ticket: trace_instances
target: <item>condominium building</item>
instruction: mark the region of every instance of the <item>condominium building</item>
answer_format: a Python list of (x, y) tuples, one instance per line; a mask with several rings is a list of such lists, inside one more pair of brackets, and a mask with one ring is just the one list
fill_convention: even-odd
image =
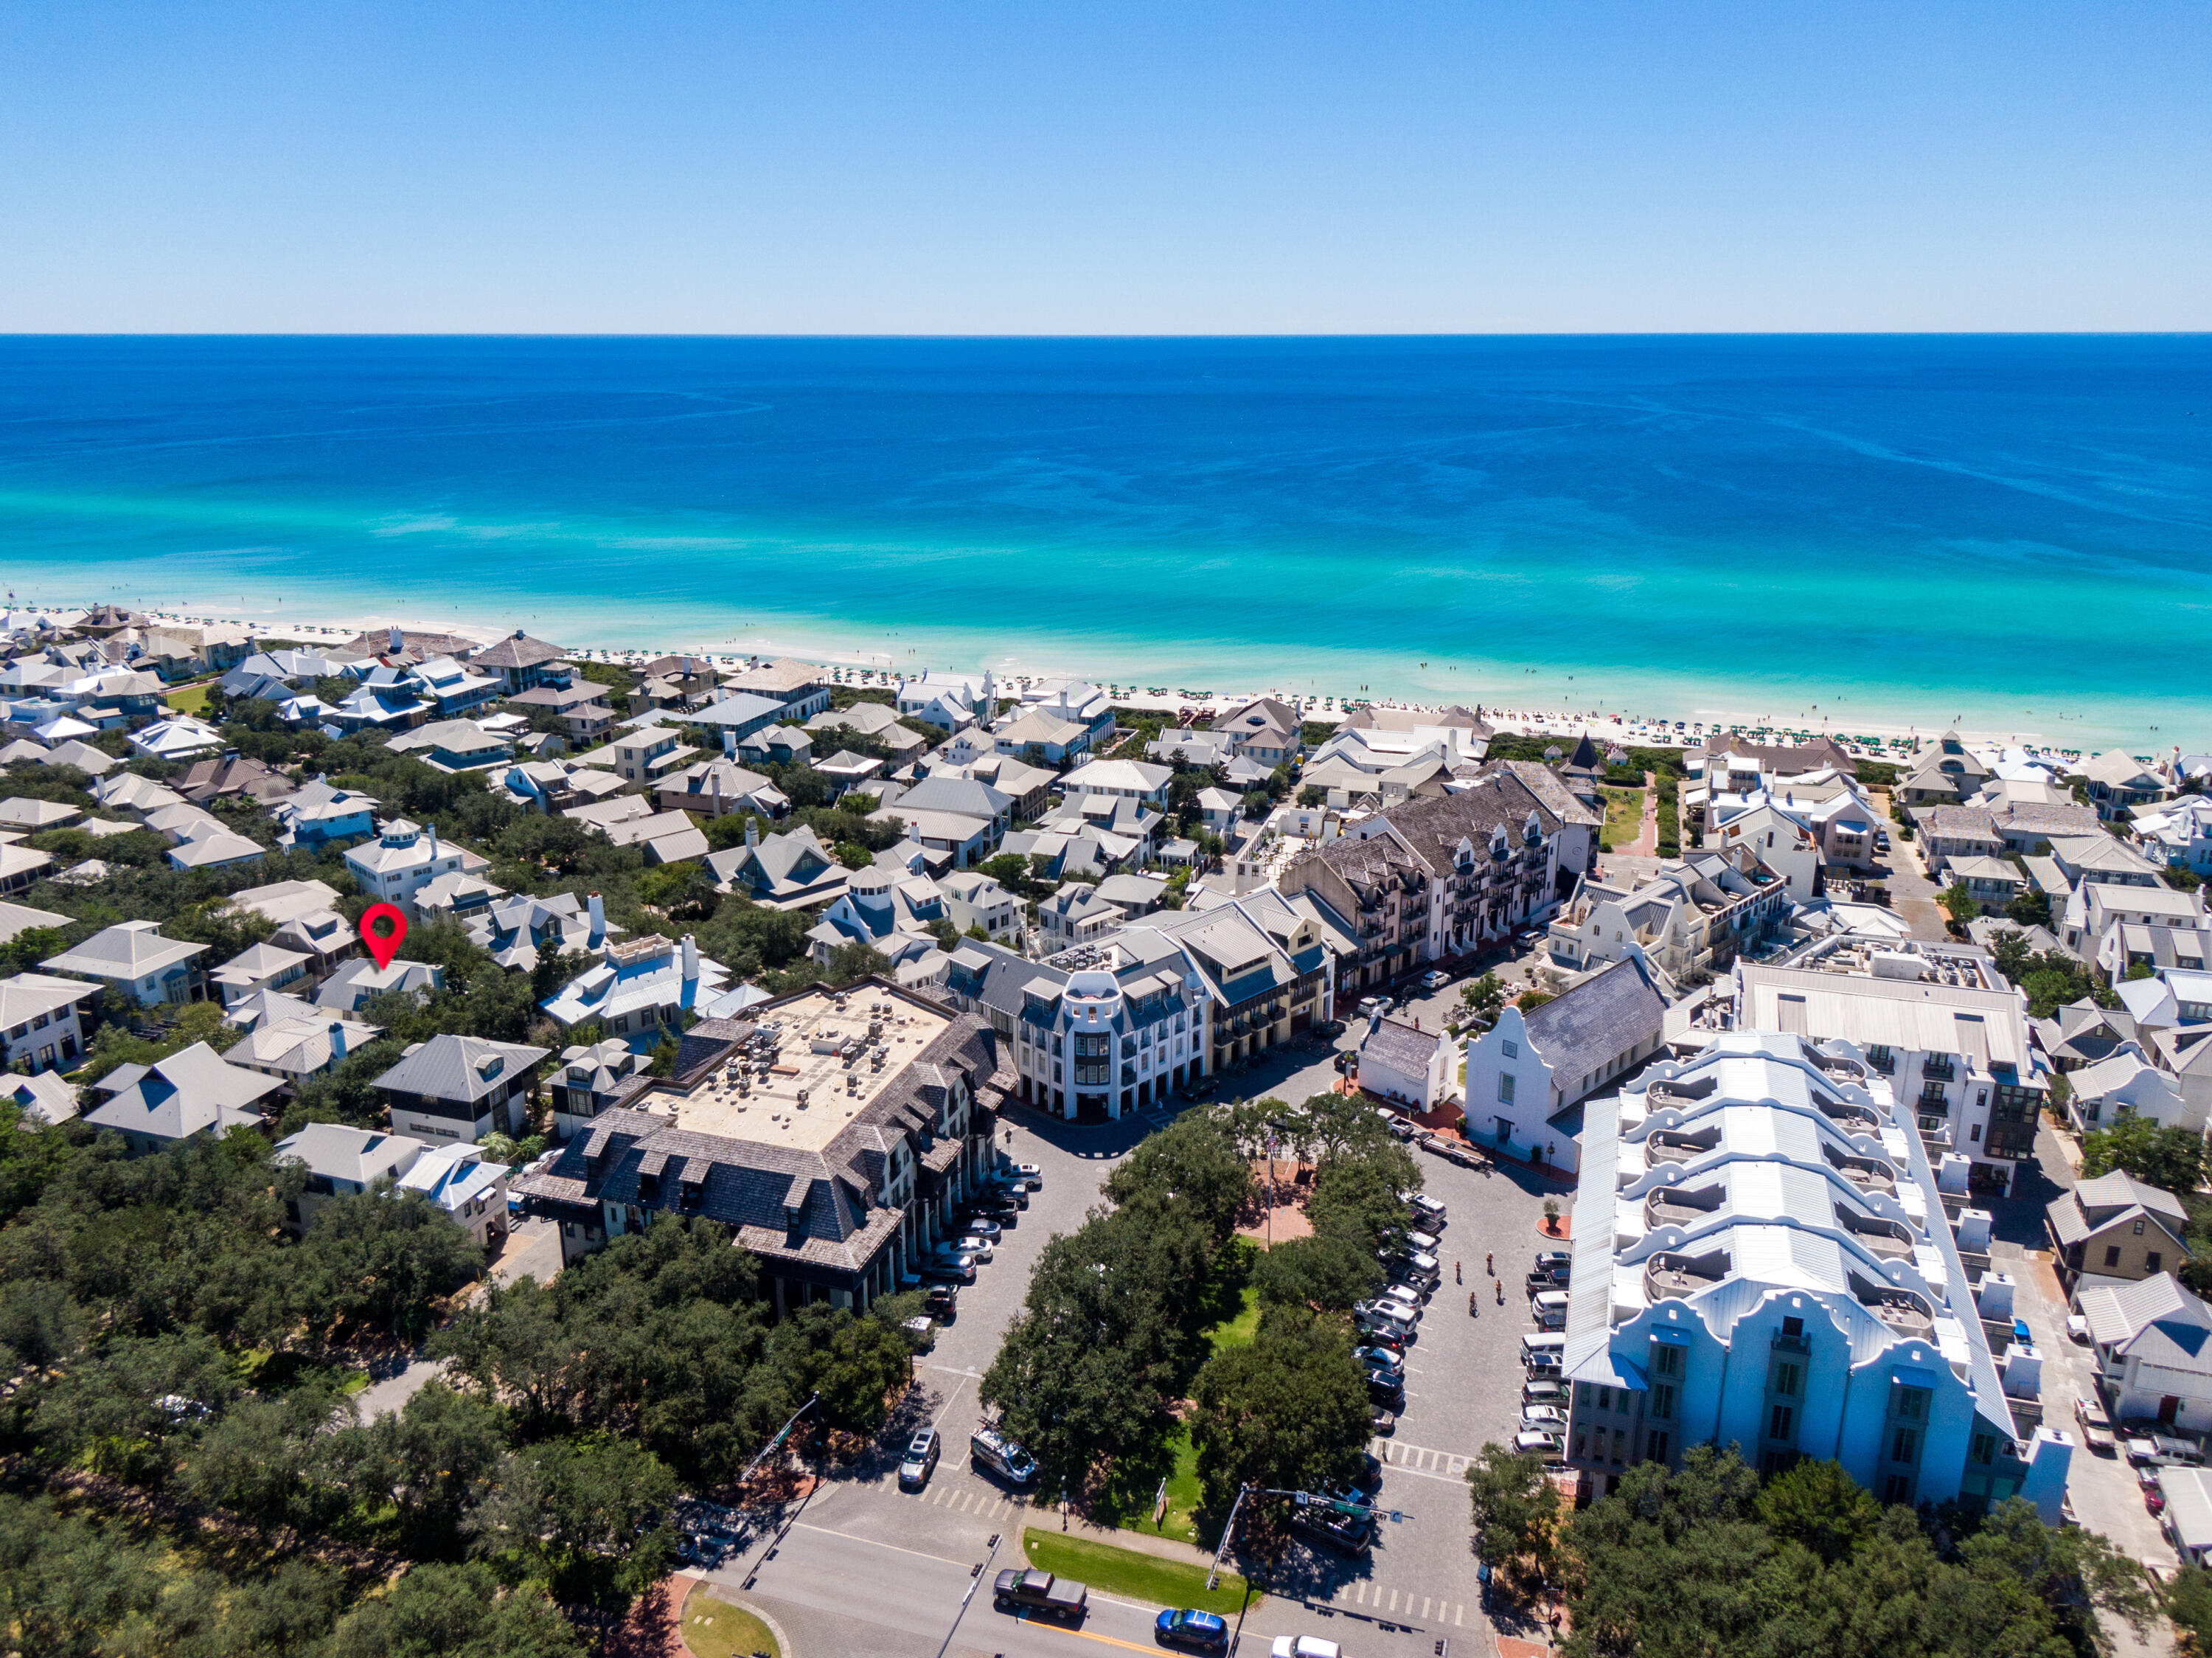
[(1679, 1462), (1692, 1444), (1734, 1445), (1763, 1471), (1802, 1458), (1832, 1459), (1884, 1503), (1959, 1503), (1972, 1510), (2022, 1494), (2056, 1524), (2072, 1445), (2063, 1433), (2017, 1429), (2005, 1385), (2031, 1394), (2039, 1379), (2033, 1350), (2015, 1344), (2001, 1374), (1982, 1320), (2009, 1314), (2009, 1279), (1985, 1276), (1978, 1305), (1910, 1108), (1853, 1047), (1773, 1030), (1718, 1034), (1692, 1059), (1656, 1063), (1629, 1091), (1589, 1105), (1575, 1209), (1562, 1375), (1571, 1386), (1566, 1460), (1605, 1491), (1636, 1461)]

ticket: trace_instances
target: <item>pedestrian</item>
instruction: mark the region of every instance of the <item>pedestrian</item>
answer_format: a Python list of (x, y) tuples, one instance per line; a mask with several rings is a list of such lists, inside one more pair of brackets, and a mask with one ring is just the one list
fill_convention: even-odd
[(1498, 1303), (1502, 1306), (1504, 1302), (1503, 1283), (1502, 1279), (1496, 1281), (1495, 1286)]
[(1463, 1274), (1461, 1262), (1455, 1259), (1455, 1283), (1463, 1283)]
[(1471, 1316), (1479, 1317), (1479, 1291), (1470, 1293), (1469, 1301)]
[(1494, 1264), (1494, 1253), (1486, 1253), (1486, 1271), (1487, 1275), (1495, 1277)]

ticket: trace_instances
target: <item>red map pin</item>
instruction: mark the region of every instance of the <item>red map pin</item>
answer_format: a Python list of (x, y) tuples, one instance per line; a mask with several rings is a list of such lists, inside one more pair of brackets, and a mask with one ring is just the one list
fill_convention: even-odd
[(402, 911), (390, 903), (378, 903), (365, 911), (358, 925), (359, 936), (380, 970), (387, 968), (404, 941), (409, 925)]

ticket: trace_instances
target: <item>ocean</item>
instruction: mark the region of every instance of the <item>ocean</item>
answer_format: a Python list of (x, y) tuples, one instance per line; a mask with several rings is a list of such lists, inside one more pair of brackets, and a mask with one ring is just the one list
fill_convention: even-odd
[(2212, 747), (2212, 337), (1846, 337), (1238, 339), (859, 339), (564, 338), (0, 338), (0, 578), (24, 602), (127, 601), (237, 618), (397, 618), (519, 626), (566, 644), (835, 651), (894, 666), (1064, 671), (1170, 688), (1361, 694), (1856, 728), (1944, 723), (2071, 746)]

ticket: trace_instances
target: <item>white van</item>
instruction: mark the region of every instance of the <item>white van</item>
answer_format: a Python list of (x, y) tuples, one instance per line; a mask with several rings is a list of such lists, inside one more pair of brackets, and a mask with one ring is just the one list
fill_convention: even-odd
[(1520, 1340), (1524, 1359), (1535, 1353), (1547, 1351), (1556, 1355), (1563, 1353), (1565, 1340), (1564, 1333), (1538, 1332), (1524, 1334)]
[(1560, 1290), (1539, 1291), (1531, 1300), (1532, 1310), (1540, 1326), (1547, 1330), (1562, 1330), (1566, 1320), (1569, 1300), (1567, 1292)]

